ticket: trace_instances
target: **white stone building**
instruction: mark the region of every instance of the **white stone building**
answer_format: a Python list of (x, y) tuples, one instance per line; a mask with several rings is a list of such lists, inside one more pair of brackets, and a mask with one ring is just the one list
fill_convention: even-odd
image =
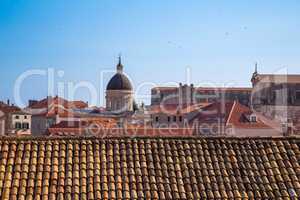
[(25, 112), (21, 111), (16, 111), (7, 114), (6, 121), (5, 126), (6, 124), (6, 134), (9, 135), (31, 135), (31, 115)]

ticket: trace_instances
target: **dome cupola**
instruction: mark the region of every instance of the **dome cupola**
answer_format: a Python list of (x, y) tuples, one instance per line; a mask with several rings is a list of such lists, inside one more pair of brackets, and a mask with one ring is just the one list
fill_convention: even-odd
[(124, 68), (121, 62), (121, 58), (119, 55), (119, 61), (117, 65), (117, 73), (112, 77), (107, 86), (107, 90), (132, 90), (132, 86), (131, 83), (128, 78), (123, 72), (123, 68)]

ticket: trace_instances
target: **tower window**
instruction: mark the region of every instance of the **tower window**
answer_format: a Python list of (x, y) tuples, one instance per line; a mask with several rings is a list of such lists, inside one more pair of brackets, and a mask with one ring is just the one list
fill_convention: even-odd
[(169, 115), (168, 118), (168, 122), (172, 121), (171, 120)]
[(159, 121), (159, 117), (157, 117), (159, 116), (155, 117), (155, 121), (158, 122)]
[(177, 120), (176, 116), (173, 116), (173, 121), (176, 122)]

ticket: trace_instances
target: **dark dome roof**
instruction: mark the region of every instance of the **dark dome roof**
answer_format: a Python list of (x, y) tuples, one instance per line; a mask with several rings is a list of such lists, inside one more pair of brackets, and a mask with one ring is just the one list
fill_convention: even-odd
[(116, 73), (111, 79), (108, 84), (107, 86), (107, 90), (132, 90), (132, 86), (128, 78), (122, 73)]

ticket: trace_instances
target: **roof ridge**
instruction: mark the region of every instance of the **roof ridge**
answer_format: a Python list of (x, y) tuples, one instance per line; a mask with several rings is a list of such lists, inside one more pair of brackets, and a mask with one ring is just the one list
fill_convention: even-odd
[(232, 105), (230, 113), (226, 121), (226, 126), (228, 126), (230, 121), (231, 121), (231, 117), (232, 119), (233, 112), (236, 106), (237, 102), (238, 101), (234, 101), (233, 105)]

